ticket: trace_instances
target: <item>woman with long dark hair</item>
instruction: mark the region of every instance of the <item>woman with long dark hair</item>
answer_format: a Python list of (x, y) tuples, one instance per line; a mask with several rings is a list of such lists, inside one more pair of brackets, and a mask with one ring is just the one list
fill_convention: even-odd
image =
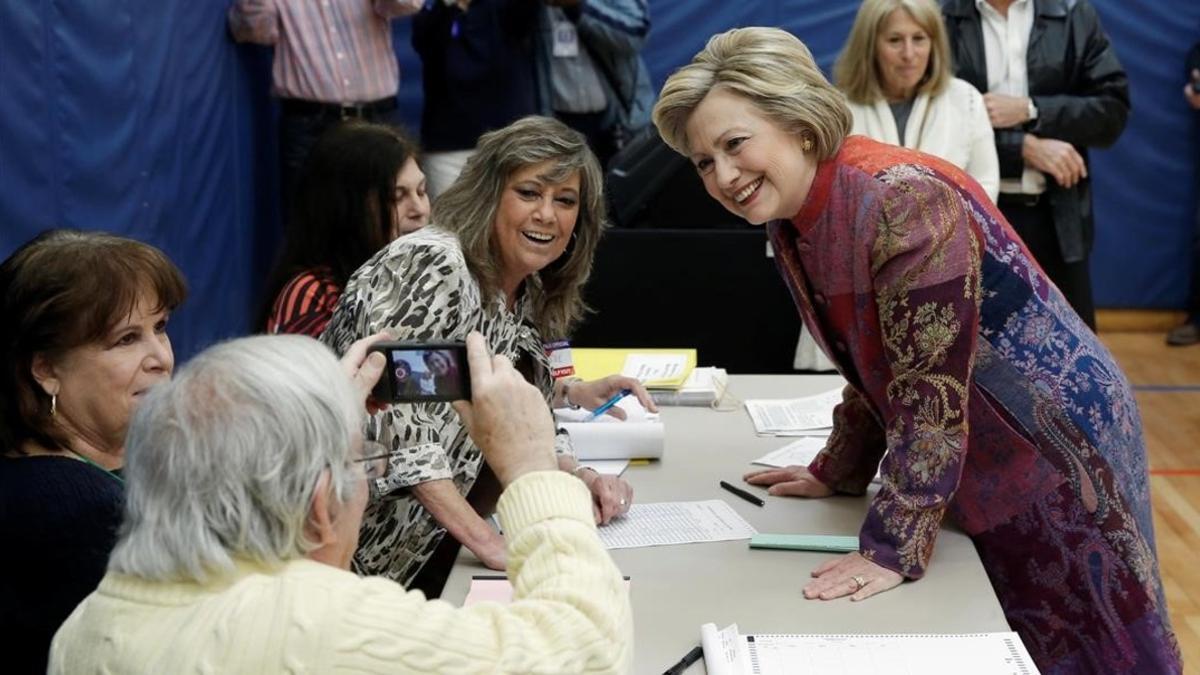
[(269, 333), (298, 333), (317, 337), (324, 331), (349, 276), (379, 250), (398, 237), (420, 229), (428, 222), (430, 206), (415, 144), (390, 126), (355, 122), (337, 126), (323, 135), (313, 148), (300, 177), (283, 253), (274, 270), (263, 296), (267, 299), (257, 323)]

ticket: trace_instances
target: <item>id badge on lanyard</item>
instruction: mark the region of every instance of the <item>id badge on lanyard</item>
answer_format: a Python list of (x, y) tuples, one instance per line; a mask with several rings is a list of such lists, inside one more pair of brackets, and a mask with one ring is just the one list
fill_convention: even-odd
[(569, 341), (565, 340), (544, 342), (544, 349), (549, 361), (550, 369), (553, 377), (557, 379), (570, 376), (575, 374)]
[(573, 58), (579, 56), (579, 47), (578, 34), (573, 23), (568, 20), (561, 20), (556, 15), (553, 25), (553, 47), (552, 52), (554, 57), (563, 58)]

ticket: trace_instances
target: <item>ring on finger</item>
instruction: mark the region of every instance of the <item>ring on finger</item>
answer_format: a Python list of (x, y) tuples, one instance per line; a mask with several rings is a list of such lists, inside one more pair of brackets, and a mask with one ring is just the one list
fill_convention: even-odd
[(855, 585), (855, 591), (861, 590), (867, 583), (863, 577), (859, 575), (855, 575), (850, 577)]

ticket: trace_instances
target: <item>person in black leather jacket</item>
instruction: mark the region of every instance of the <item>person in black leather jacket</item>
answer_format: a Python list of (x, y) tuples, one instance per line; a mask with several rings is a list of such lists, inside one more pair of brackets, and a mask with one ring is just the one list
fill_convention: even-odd
[[(1086, 0), (988, 0), (978, 6), (974, 0), (943, 0), (942, 6), (957, 75), (983, 92), (996, 137), (1002, 184), (998, 205), (1048, 274), (1082, 318), (1094, 328), (1095, 324), (1088, 260), (1095, 234), (1086, 149), (1113, 145), (1124, 128), (1130, 109), (1128, 80), (1091, 4)], [(988, 51), (1010, 55), (1009, 67), (987, 61)], [(1012, 66), (1013, 50), (1024, 51), (1025, 73)], [(1021, 20), (1031, 24), (1028, 34), (1015, 29)], [(1007, 22), (1019, 22), (1004, 33)], [(1003, 44), (996, 52), (997, 34)]]

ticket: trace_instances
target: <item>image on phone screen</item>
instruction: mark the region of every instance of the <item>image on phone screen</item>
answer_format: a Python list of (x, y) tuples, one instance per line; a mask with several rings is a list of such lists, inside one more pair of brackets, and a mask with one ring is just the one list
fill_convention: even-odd
[(470, 395), (465, 358), (465, 347), (456, 344), (436, 345), (412, 345), (378, 344), (372, 347), (372, 351), (382, 351), (388, 358), (387, 371), (381, 379), (382, 386), (386, 377), (389, 387), (377, 387), (376, 396), (397, 402), (426, 400), (449, 401), (467, 399)]

